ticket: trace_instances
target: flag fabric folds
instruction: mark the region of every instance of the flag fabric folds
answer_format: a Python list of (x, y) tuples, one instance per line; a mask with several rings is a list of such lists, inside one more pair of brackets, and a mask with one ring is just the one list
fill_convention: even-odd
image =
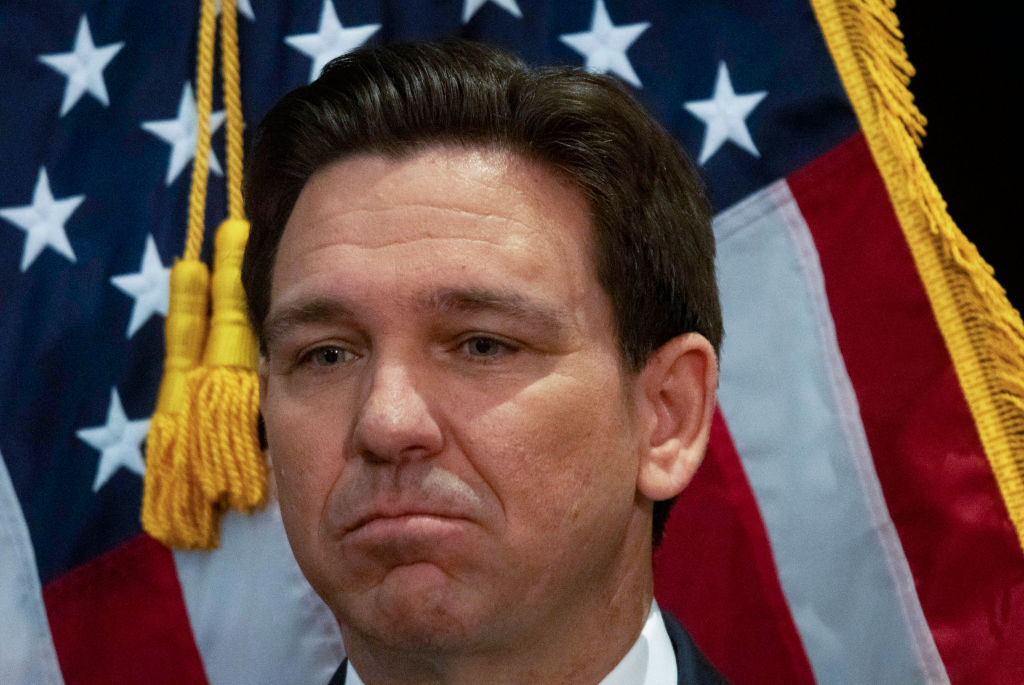
[[(949, 219), (916, 153), (924, 122), (912, 105), (895, 16), (883, 0), (665, 3), (617, 0), (444, 0), (437, 2), (342, 0), (238, 0), (242, 111), (250, 128), (286, 90), (310, 81), (330, 58), (364, 44), (454, 34), (497, 42), (538, 63), (574, 64), (620, 77), (697, 159), (712, 193), (725, 324), (720, 401), (707, 460), (674, 511), (655, 565), (658, 602), (681, 617), (703, 650), (734, 683), (1024, 683), (1024, 356), (1020, 321), (982, 262)], [(0, 7), (0, 456), (0, 683), (325, 683), (345, 652), (332, 617), (302, 578), (288, 548), (275, 502), (252, 516), (225, 514), (216, 551), (171, 550), (142, 532), (140, 515), (145, 443), (161, 377), (170, 269), (183, 244), (196, 133), (196, 52), (199, 5), (12, 0)], [(214, 96), (206, 246), (227, 210), (223, 103)]]

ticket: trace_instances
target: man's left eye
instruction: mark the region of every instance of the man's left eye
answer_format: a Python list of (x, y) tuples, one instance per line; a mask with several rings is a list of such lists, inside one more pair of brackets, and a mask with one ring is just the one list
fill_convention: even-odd
[(514, 351), (514, 348), (509, 344), (494, 338), (478, 336), (467, 340), (462, 344), (465, 350), (471, 357), (494, 357), (500, 354)]

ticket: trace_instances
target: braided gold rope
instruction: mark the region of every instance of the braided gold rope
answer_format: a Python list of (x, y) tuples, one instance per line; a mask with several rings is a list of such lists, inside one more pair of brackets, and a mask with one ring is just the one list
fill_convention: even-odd
[(916, 107), (907, 85), (914, 72), (908, 60), (891, 0), (812, 0), (812, 5), (841, 78), (880, 171), (929, 298), (938, 323), (1020, 544), (1024, 549), (1024, 325), (993, 276), (993, 272), (947, 214), (945, 204), (918, 153), (926, 121)]
[(212, 107), (212, 89), (214, 66), (214, 45), (216, 34), (216, 16), (214, 0), (202, 0), (197, 59), (197, 132), (189, 201), (189, 217), (184, 256), (186, 260), (199, 261), (204, 231), (205, 207), (211, 145), (210, 122)]
[(222, 67), (226, 116), (227, 160), (227, 187), (229, 218), (240, 220), (244, 218), (242, 191), (243, 153), (243, 120), (241, 102), (239, 59), (237, 27), (236, 0), (223, 0), (221, 21)]

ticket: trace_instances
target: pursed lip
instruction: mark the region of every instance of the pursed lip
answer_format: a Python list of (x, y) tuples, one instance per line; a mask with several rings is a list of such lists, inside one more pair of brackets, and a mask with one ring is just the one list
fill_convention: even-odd
[(376, 521), (418, 517), (418, 516), (441, 519), (466, 520), (466, 516), (461, 515), (450, 512), (426, 508), (403, 508), (393, 509), (385, 509), (372, 511), (359, 517), (350, 525), (343, 529), (345, 533), (353, 532)]
[(404, 530), (411, 535), (417, 530), (437, 531), (443, 527), (450, 529), (462, 524), (485, 523), (486, 506), (483, 499), (466, 483), (450, 472), (434, 468), (425, 473), (404, 472), (411, 481), (397, 488), (371, 479), (356, 479), (338, 492), (338, 496), (330, 501), (324, 522), (333, 537), (363, 536), (369, 527), (386, 535)]

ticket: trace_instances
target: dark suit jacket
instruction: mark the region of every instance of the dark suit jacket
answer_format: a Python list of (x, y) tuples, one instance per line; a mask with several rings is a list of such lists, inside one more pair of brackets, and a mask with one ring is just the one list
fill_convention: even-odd
[[(678, 685), (727, 685), (727, 681), (710, 663), (698, 649), (680, 623), (668, 612), (663, 609), (661, 611), (669, 637), (675, 651), (678, 670)], [(327, 685), (344, 685), (346, 677), (347, 659), (341, 665)]]

